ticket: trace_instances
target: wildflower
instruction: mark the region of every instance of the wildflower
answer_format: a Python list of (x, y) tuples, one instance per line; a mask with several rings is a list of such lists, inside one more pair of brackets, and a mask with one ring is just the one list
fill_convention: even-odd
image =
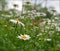
[(46, 41), (51, 41), (51, 39), (49, 38), (47, 39), (44, 40)]
[(57, 20), (60, 18), (56, 17), (54, 18)]
[(21, 24), (24, 28), (25, 25), (17, 19), (16, 20), (12, 19), (10, 19), (10, 22), (12, 22), (16, 24)]
[(50, 20), (51, 19), (47, 19), (47, 21), (48, 25), (53, 24), (54, 24), (55, 20), (54, 22), (54, 19)]
[(56, 30), (59, 31), (60, 31), (60, 27), (56, 27)]
[(46, 16), (46, 14), (44, 13), (40, 13), (40, 16)]
[(8, 1), (7, 8), (8, 6), (7, 10), (14, 9), (20, 11), (22, 11), (22, 1), (18, 2), (20, 1), (14, 1), (10, 0), (12, 1)]
[(49, 31), (49, 35), (52, 36), (54, 33), (54, 31)]
[(29, 40), (31, 37), (29, 35), (23, 34), (25, 35), (21, 35), (16, 38), (18, 38), (24, 40)]
[[(56, 9), (53, 7), (49, 7), (48, 10), (51, 14), (55, 13), (56, 13)], [(54, 14), (54, 15), (55, 15), (56, 14)]]
[(38, 16), (40, 16), (40, 13), (38, 12), (35, 14)]

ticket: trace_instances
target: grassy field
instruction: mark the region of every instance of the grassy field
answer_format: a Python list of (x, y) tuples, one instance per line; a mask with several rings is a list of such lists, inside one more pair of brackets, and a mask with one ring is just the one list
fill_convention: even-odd
[(50, 19), (49, 18), (45, 18), (41, 16), (38, 16), (34, 15), (32, 17), (30, 13), (30, 16), (26, 14), (24, 14), (21, 16), (17, 16), (16, 14), (14, 15), (9, 15), (4, 13), (0, 13), (0, 51), (60, 51), (60, 18), (58, 17), (54, 17)]

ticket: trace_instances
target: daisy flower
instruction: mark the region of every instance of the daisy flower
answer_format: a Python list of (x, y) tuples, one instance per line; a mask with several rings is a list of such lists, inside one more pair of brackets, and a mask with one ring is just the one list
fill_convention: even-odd
[(17, 19), (16, 20), (12, 19), (10, 19), (10, 22), (12, 22), (16, 24), (21, 24), (24, 28), (25, 25)]
[(23, 35), (21, 35), (16, 38), (18, 38), (24, 40), (29, 40), (31, 37), (29, 35), (25, 34)]

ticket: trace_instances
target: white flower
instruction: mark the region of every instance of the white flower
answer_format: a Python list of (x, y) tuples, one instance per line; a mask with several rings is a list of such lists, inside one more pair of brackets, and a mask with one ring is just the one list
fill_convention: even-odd
[(39, 12), (35, 13), (38, 15), (36, 16), (40, 16), (40, 13)]
[(56, 20), (59, 20), (59, 17), (55, 17)]
[(59, 31), (60, 31), (60, 27), (56, 27), (56, 30)]
[(25, 25), (17, 19), (16, 20), (12, 19), (10, 19), (10, 22), (12, 22), (16, 24), (21, 24), (24, 28)]
[(51, 25), (51, 20), (49, 19), (47, 19), (48, 26), (50, 23)]
[(55, 26), (57, 31), (60, 31), (60, 23), (56, 23), (54, 24)]
[(21, 35), (16, 38), (18, 38), (24, 40), (29, 40), (31, 37), (29, 35), (25, 34), (23, 35)]
[(49, 6), (48, 11), (52, 14), (57, 11), (56, 10), (54, 7), (50, 7)]
[(46, 14), (44, 13), (40, 13), (40, 16), (46, 16)]
[(13, 9), (15, 9), (19, 11), (22, 11), (22, 1), (16, 0), (12, 1), (14, 0), (11, 0), (7, 1), (7, 6), (6, 10)]
[(51, 39), (45, 39), (45, 41), (51, 41)]
[(54, 23), (54, 19), (50, 20), (51, 19), (47, 19), (48, 26), (49, 25)]

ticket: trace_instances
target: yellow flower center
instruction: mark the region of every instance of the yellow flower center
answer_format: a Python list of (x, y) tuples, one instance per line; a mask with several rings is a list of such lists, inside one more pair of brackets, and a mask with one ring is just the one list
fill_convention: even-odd
[(16, 22), (20, 22), (17, 18), (16, 21)]
[(24, 34), (22, 37), (23, 39), (27, 38)]

